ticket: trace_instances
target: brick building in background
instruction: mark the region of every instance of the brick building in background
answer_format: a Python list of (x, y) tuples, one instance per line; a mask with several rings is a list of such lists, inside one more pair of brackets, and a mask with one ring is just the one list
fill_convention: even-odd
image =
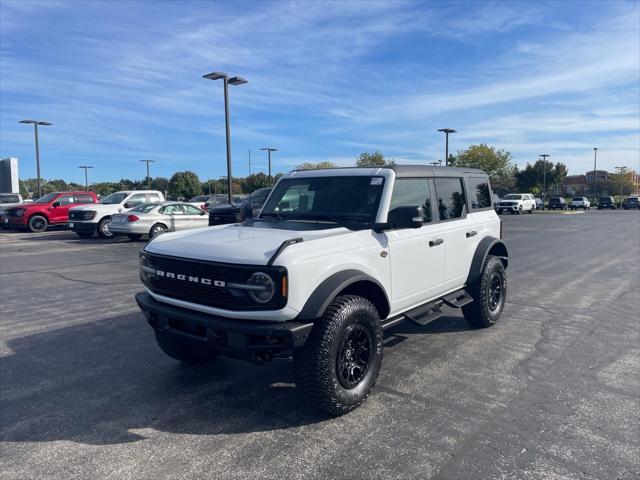
[[(594, 171), (592, 170), (582, 175), (570, 175), (566, 177), (562, 187), (562, 194), (566, 196), (591, 196), (593, 193), (593, 185)], [(596, 170), (595, 174), (597, 181), (596, 189), (598, 195), (619, 195), (619, 184), (613, 181), (615, 177), (612, 177), (610, 172), (603, 170)], [(634, 170), (628, 170), (625, 175), (632, 186), (631, 196), (640, 194), (640, 175)]]

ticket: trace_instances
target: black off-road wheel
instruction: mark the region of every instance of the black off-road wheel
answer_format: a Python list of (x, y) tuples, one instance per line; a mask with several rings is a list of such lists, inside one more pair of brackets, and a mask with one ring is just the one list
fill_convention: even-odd
[(97, 227), (97, 232), (99, 237), (107, 239), (113, 238), (114, 236), (113, 232), (110, 231), (110, 227), (111, 219), (109, 218), (103, 218), (99, 223)]
[(164, 353), (176, 360), (190, 365), (206, 363), (213, 361), (217, 355), (215, 352), (208, 349), (196, 341), (178, 336), (164, 329), (156, 329), (155, 334), (156, 340), (158, 345)]
[(48, 226), (48, 222), (46, 218), (40, 215), (33, 215), (28, 221), (27, 227), (30, 232), (35, 233), (45, 232)]
[(505, 267), (499, 257), (489, 256), (486, 261), (480, 276), (476, 282), (467, 288), (474, 301), (462, 308), (465, 319), (471, 325), (482, 328), (494, 325), (500, 318), (503, 312), (506, 300), (507, 288), (507, 280)]
[(378, 311), (370, 301), (362, 297), (354, 295), (340, 295), (331, 303), (321, 318), (317, 320), (305, 345), (293, 353), (295, 383), (313, 407), (334, 416), (342, 415), (355, 409), (364, 402), (375, 385), (382, 363), (383, 352), (382, 329)]
[(130, 240), (135, 241), (139, 241), (142, 237), (142, 235), (140, 234), (128, 234), (127, 236)]

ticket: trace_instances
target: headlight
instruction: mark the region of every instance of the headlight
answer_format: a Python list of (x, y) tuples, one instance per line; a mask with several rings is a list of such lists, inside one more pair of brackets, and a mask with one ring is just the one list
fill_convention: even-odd
[(87, 220), (91, 220), (95, 218), (97, 212), (95, 211), (86, 211), (82, 212), (82, 219)]
[(24, 209), (19, 209), (15, 211), (16, 216), (18, 217), (22, 217), (24, 214), (26, 210)]
[(256, 272), (250, 276), (247, 282), (247, 285), (254, 285), (262, 288), (258, 289), (251, 289), (247, 291), (250, 298), (256, 302), (263, 304), (268, 302), (273, 298), (275, 291), (275, 286), (271, 276), (261, 272)]
[(139, 253), (139, 262), (140, 266), (139, 271), (141, 280), (144, 282), (148, 280), (149, 276), (155, 275), (156, 270), (150, 266), (149, 261), (149, 254), (141, 250)]

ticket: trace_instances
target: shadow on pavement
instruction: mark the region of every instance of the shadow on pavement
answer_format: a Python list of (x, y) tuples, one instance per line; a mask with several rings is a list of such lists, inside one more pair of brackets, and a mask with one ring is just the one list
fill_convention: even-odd
[[(0, 441), (17, 442), (41, 442), (64, 440), (96, 445), (132, 442), (145, 438), (144, 432), (139, 433), (134, 430), (147, 428), (172, 433), (205, 435), (277, 430), (321, 422), (328, 419), (308, 409), (293, 385), (290, 361), (278, 359), (264, 366), (221, 358), (208, 365), (186, 367), (165, 356), (156, 345), (151, 329), (140, 314), (132, 314), (41, 333), (7, 341), (12, 353), (0, 358), (0, 408), (1, 414)], [(444, 317), (424, 327), (407, 323), (396, 326), (387, 337), (396, 338), (411, 334), (426, 334), (463, 331), (467, 329), (462, 318)]]

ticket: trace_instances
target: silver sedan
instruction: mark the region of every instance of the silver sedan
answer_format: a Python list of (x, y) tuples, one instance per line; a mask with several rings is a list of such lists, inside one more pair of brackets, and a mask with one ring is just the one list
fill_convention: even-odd
[(208, 216), (206, 212), (192, 205), (182, 202), (167, 201), (160, 203), (149, 203), (138, 206), (126, 212), (112, 215), (109, 229), (116, 234), (124, 234), (134, 240), (140, 239), (144, 234), (152, 238), (160, 233), (208, 226)]

